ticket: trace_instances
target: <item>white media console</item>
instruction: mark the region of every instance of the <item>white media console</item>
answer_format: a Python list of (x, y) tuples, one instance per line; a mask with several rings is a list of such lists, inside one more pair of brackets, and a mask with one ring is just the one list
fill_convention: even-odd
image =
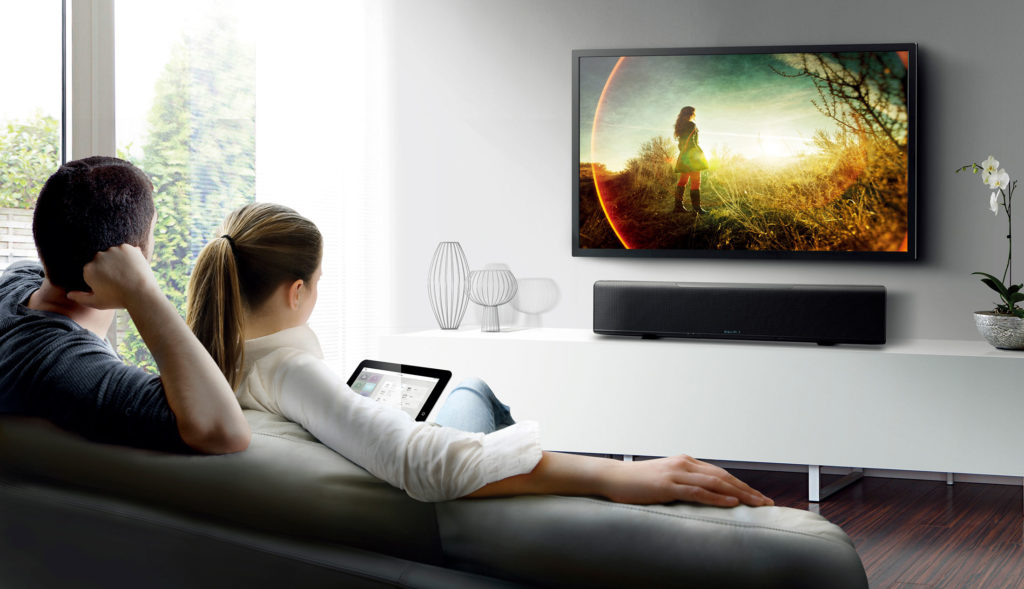
[(868, 346), (670, 339), (650, 340), (597, 335), (584, 329), (536, 329), (488, 333), (467, 328), (457, 331), (428, 331), (382, 337), (380, 358), (395, 362), (451, 369), (454, 383), (468, 376), (482, 376), (512, 409), (516, 420), (539, 420), (545, 449), (583, 453), (660, 456), (684, 453), (704, 459), (809, 465), (809, 500), (822, 498), (817, 479), (820, 465), (848, 467), (1011, 476), (1024, 476), (1024, 353), (996, 350), (983, 341), (915, 340)]

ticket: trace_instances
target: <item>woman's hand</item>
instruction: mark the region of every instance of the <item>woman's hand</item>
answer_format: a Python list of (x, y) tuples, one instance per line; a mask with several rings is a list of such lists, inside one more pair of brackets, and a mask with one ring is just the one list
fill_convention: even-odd
[(634, 504), (653, 504), (686, 501), (724, 507), (732, 507), (741, 503), (751, 506), (775, 505), (772, 500), (721, 468), (685, 455), (633, 462), (621, 462), (607, 468), (600, 478), (604, 486), (599, 492), (613, 501)]

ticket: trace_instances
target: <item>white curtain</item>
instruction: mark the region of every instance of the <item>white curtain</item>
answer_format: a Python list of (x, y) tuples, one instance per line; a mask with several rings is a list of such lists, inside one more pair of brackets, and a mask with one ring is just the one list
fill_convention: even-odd
[(288, 205), (314, 221), (324, 235), (325, 249), (318, 304), (309, 323), (319, 336), (327, 359), (344, 378), (361, 359), (375, 356), (378, 336), (386, 328), (390, 299), (390, 227), (387, 192), (381, 156), (388, 133), (383, 114), (383, 46), (379, 3), (369, 0), (338, 2), (301, 0), (288, 3), (284, 18), (279, 3), (257, 4), (256, 199)]

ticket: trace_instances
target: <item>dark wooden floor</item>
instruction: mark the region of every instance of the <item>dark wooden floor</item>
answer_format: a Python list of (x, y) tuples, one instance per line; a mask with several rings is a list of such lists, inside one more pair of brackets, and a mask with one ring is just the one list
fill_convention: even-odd
[[(1024, 490), (1019, 486), (963, 483), (947, 486), (944, 481), (925, 481), (867, 477), (818, 504), (817, 512), (843, 528), (853, 541), (865, 567), (872, 589), (977, 588), (1024, 589)], [(807, 502), (807, 474), (729, 469), (737, 476), (774, 499), (778, 505), (815, 511), (814, 505)], [(824, 485), (831, 481), (828, 477), (822, 477)]]

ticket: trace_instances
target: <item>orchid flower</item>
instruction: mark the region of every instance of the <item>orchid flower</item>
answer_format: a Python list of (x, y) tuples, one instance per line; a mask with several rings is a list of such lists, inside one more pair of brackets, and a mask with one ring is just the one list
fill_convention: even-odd
[(995, 173), (999, 168), (999, 161), (995, 160), (993, 156), (989, 155), (987, 159), (982, 162), (981, 165), (983, 172), (988, 173)]
[(1009, 178), (1008, 174), (1004, 169), (1000, 168), (998, 171), (993, 173), (983, 172), (983, 179), (989, 188), (994, 189), (1006, 189), (1009, 183)]
[(998, 215), (998, 190), (991, 193), (989, 206), (991, 211), (996, 215)]
[(999, 161), (994, 159), (993, 155), (989, 155), (988, 158), (981, 163), (982, 177), (983, 182), (991, 187), (990, 183), (992, 176), (998, 173), (999, 167)]

